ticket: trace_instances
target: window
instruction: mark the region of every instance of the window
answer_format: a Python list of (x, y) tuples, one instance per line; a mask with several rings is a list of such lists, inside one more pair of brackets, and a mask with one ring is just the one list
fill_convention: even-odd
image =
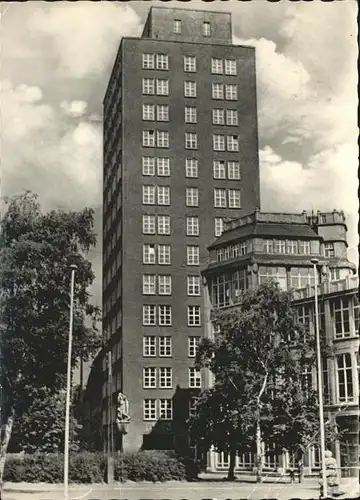
[(200, 306), (198, 305), (191, 305), (193, 306), (188, 306), (188, 326), (201, 326), (201, 315)]
[(199, 236), (199, 220), (197, 216), (191, 216), (186, 218), (186, 235), (189, 236)]
[(185, 133), (185, 149), (197, 149), (197, 134), (195, 133)]
[(197, 207), (199, 206), (199, 197), (198, 188), (194, 188), (192, 187), (190, 188), (186, 188), (186, 206), (190, 206)]
[(154, 336), (144, 336), (143, 339), (143, 356), (146, 357), (152, 357), (156, 356), (156, 337)]
[(156, 276), (154, 275), (143, 275), (143, 295), (155, 295), (156, 293)]
[(226, 125), (231, 126), (237, 126), (238, 124), (238, 111), (236, 110), (235, 110), (230, 109), (226, 110)]
[(211, 61), (211, 73), (214, 74), (223, 74), (223, 60), (218, 58), (212, 58)]
[(214, 179), (224, 179), (226, 178), (225, 161), (221, 160), (215, 160), (213, 163), (213, 175)]
[(153, 215), (143, 215), (142, 221), (143, 231), (144, 234), (155, 234), (156, 232), (155, 220), (155, 216)]
[(169, 121), (169, 106), (167, 105), (157, 105), (156, 110), (156, 120), (165, 122)]
[(264, 243), (264, 252), (267, 253), (273, 253), (274, 246), (273, 244), (273, 240), (265, 240)]
[(196, 72), (196, 57), (194, 56), (184, 56), (184, 71), (187, 72)]
[(159, 368), (159, 388), (172, 388), (172, 368), (168, 367), (161, 367), (163, 368)]
[(304, 288), (309, 285), (314, 285), (314, 280), (313, 269), (309, 267), (292, 267), (290, 273), (290, 284), (291, 288)]
[(142, 119), (144, 120), (151, 121), (155, 120), (155, 106), (151, 104), (143, 104), (142, 109)]
[(171, 249), (170, 245), (158, 245), (158, 264), (161, 265), (167, 265), (171, 264)]
[(340, 280), (340, 269), (338, 268), (333, 268), (331, 269), (330, 270), (330, 280), (333, 281)]
[(329, 257), (330, 258), (335, 256), (335, 254), (334, 243), (325, 243), (325, 257)]
[(157, 159), (157, 175), (165, 177), (170, 176), (170, 158), (160, 157), (158, 158)]
[(199, 258), (200, 260), (199, 254), (200, 256), (199, 250), (199, 246), (189, 245), (191, 246), (187, 246), (187, 265), (199, 265)]
[(238, 136), (236, 135), (229, 135), (231, 136), (227, 136), (227, 150), (231, 152), (238, 152), (239, 150), (239, 143)]
[(159, 305), (158, 307), (159, 321), (159, 325), (162, 326), (171, 326), (172, 322), (172, 315), (171, 306), (169, 305)]
[(228, 173), (228, 179), (231, 180), (239, 180), (240, 178), (240, 163), (237, 161), (228, 161), (227, 165)]
[(168, 96), (169, 94), (169, 84), (168, 79), (157, 79), (156, 84), (156, 93), (157, 95), (161, 95)]
[(196, 337), (192, 336), (188, 338), (188, 357), (196, 357), (196, 352), (200, 341), (200, 337)]
[(169, 206), (170, 204), (170, 187), (166, 186), (158, 186), (157, 191), (157, 204), (163, 206)]
[(182, 25), (181, 20), (177, 20), (177, 19), (173, 21), (173, 32), (177, 34), (181, 34), (182, 30)]
[(300, 324), (304, 325), (308, 328), (309, 328), (311, 315), (311, 310), (309, 306), (299, 306), (296, 311), (297, 318), (297, 322)]
[(143, 78), (142, 81), (142, 91), (143, 95), (154, 95), (155, 93), (155, 80), (152, 78)]
[(285, 254), (285, 241), (281, 240), (275, 240), (275, 253)]
[(147, 205), (154, 205), (155, 203), (155, 186), (144, 185), (143, 187), (142, 185), (142, 204)]
[(157, 54), (156, 57), (156, 69), (159, 70), (167, 70), (169, 69), (168, 62), (168, 55), (162, 54)]
[(197, 404), (198, 398), (194, 397), (191, 397), (189, 401), (189, 417), (192, 418), (196, 416), (197, 410)]
[(200, 294), (200, 276), (187, 276), (187, 295), (190, 296), (199, 296)]
[(227, 205), (226, 200), (226, 190), (224, 189), (215, 188), (214, 191), (214, 207), (217, 208), (226, 208)]
[(171, 295), (172, 291), (172, 280), (170, 275), (159, 275), (158, 278), (158, 294), (161, 295)]
[(157, 416), (156, 407), (156, 399), (144, 399), (143, 404), (143, 416), (144, 420), (149, 421), (151, 421), (156, 420)]
[(224, 110), (222, 109), (213, 109), (212, 112), (212, 123), (215, 125), (224, 125)]
[(194, 368), (192, 367), (190, 368), (189, 369), (189, 387), (192, 388), (201, 388), (201, 373)]
[(144, 305), (143, 308), (143, 325), (146, 326), (152, 326), (156, 325), (156, 306), (154, 305)]
[(305, 254), (309, 255), (311, 252), (310, 241), (299, 241), (299, 253), (301, 254)]
[(143, 370), (143, 388), (156, 388), (156, 368), (152, 367), (144, 367)]
[(286, 243), (286, 253), (289, 254), (297, 254), (298, 252), (298, 245), (297, 241), (292, 240), (288, 240)]
[(211, 26), (209, 22), (203, 22), (202, 30), (203, 36), (210, 36), (211, 34)]
[(259, 266), (259, 284), (265, 283), (270, 280), (277, 282), (282, 290), (287, 290), (287, 276), (285, 267), (271, 267)]
[(225, 87), (225, 99), (228, 100), (237, 100), (237, 85), (235, 84), (226, 84)]
[(354, 400), (353, 384), (352, 377), (352, 362), (350, 353), (344, 353), (336, 356), (337, 366), (338, 390), (338, 402), (349, 402)]
[(197, 123), (197, 112), (196, 107), (185, 107), (185, 123)]
[(237, 74), (236, 61), (237, 60), (233, 60), (225, 59), (225, 74), (228, 75), (235, 75)]
[(223, 218), (219, 217), (216, 217), (214, 220), (214, 229), (215, 237), (220, 237), (223, 231)]
[(225, 136), (220, 134), (213, 134), (213, 150), (216, 151), (225, 151)]
[(185, 81), (184, 84), (184, 96), (186, 97), (195, 98), (197, 94), (196, 83), (197, 82), (189, 81)]
[(229, 208), (241, 208), (240, 194), (240, 190), (231, 189), (229, 190), (228, 191), (228, 204)]
[(143, 147), (155, 147), (155, 131), (153, 130), (144, 130), (142, 133), (142, 143)]
[(349, 308), (349, 302), (348, 298), (344, 297), (344, 298), (339, 297), (334, 300), (333, 305), (333, 310), (334, 330), (335, 338), (342, 338), (350, 336)]
[(213, 83), (212, 86), (212, 98), (215, 99), (224, 99), (224, 88), (223, 84), (219, 83)]
[(160, 399), (159, 419), (164, 420), (172, 420), (173, 416), (173, 410), (172, 399)]
[(142, 56), (142, 68), (145, 69), (154, 69), (155, 67), (155, 58), (154, 54), (143, 53)]
[(165, 148), (169, 148), (169, 132), (165, 131), (157, 131), (157, 147)]
[(185, 176), (188, 178), (197, 178), (198, 176), (198, 160), (193, 158), (186, 158), (185, 163)]
[(170, 221), (170, 216), (168, 215), (159, 215), (158, 218), (158, 234), (161, 235), (170, 235), (171, 230)]
[(155, 158), (153, 157), (142, 157), (142, 175), (147, 176), (154, 176), (155, 174)]
[(172, 340), (171, 336), (160, 336), (159, 339), (159, 356), (162, 357), (171, 357), (172, 355)]
[(143, 247), (143, 264), (154, 264), (156, 263), (155, 250), (155, 245), (153, 244), (144, 244)]

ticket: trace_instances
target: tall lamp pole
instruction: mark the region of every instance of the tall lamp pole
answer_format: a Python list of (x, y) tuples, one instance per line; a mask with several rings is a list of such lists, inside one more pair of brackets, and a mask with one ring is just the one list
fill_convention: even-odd
[(320, 440), (321, 462), (323, 489), (323, 498), (327, 499), (327, 483), (325, 463), (325, 427), (324, 420), (323, 397), (322, 365), (321, 360), (320, 334), (319, 329), (318, 293), (318, 284), (317, 265), (319, 261), (317, 258), (312, 258), (311, 263), (313, 264), (315, 296), (315, 316), (316, 338), (317, 363), (318, 385), (319, 412), (320, 430)]
[(69, 441), (70, 419), (71, 388), (71, 369), (72, 347), (73, 323), (74, 295), (75, 272), (78, 267), (74, 264), (70, 266), (71, 272), (71, 282), (70, 305), (69, 333), (68, 342), (67, 378), (66, 401), (65, 428), (64, 460), (64, 500), (68, 500), (69, 496), (68, 489), (69, 461)]

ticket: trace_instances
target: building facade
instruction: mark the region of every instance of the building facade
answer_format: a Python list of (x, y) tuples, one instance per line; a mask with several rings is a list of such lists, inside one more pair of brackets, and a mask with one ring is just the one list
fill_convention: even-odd
[[(310, 331), (315, 332), (314, 269), (310, 259), (317, 258), (319, 309), (320, 328), (324, 331), (331, 353), (329, 359), (323, 359), (323, 369), (325, 416), (343, 433), (341, 441), (334, 446), (334, 452), (343, 475), (358, 475), (359, 445), (359, 321), (358, 277), (354, 275), (356, 267), (347, 260), (346, 222), (343, 212), (289, 214), (255, 212), (225, 224), (225, 232), (209, 246), (210, 262), (203, 274), (208, 288), (206, 335), (214, 335), (210, 312), (215, 308), (226, 308), (236, 306), (244, 290), (253, 289), (269, 279), (275, 279), (283, 290), (292, 290), (293, 305), (297, 312), (298, 321), (309, 325)], [(285, 454), (278, 456), (264, 454), (264, 469), (277, 471), (287, 469), (291, 464), (290, 458)], [(319, 473), (319, 450), (311, 448), (305, 458), (305, 473)], [(228, 468), (228, 458), (222, 454), (210, 453), (210, 465), (213, 470)], [(249, 453), (238, 457), (237, 470), (251, 470), (255, 463), (255, 457)], [(316, 390), (316, 366), (311, 372), (304, 374), (307, 383)]]
[(225, 13), (159, 8), (151, 9), (141, 38), (122, 38), (104, 100), (103, 322), (104, 342), (111, 356), (104, 360), (103, 367), (111, 376), (111, 389), (104, 376), (103, 395), (103, 427), (114, 426), (118, 391), (123, 392), (129, 400), (131, 421), (122, 445), (128, 451), (151, 445), (151, 435), (154, 431), (163, 443), (167, 440), (171, 446), (176, 406), (182, 409), (182, 392), (199, 390), (205, 382), (193, 367), (197, 343), (204, 333), (205, 296), (200, 272), (208, 262), (207, 245), (222, 232), (224, 218), (235, 218), (260, 208), (255, 57), (255, 48), (232, 45), (231, 16)]

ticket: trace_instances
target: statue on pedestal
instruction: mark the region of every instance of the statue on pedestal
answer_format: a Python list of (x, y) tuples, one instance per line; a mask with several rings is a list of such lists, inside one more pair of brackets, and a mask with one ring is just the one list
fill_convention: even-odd
[(129, 403), (127, 398), (123, 393), (119, 392), (117, 400), (117, 415), (116, 422), (119, 426), (122, 424), (127, 423), (130, 421), (129, 408)]

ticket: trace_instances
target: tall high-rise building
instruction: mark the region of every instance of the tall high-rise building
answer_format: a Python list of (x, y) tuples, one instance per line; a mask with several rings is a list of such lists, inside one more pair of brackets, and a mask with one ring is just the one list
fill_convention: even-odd
[(204, 382), (194, 367), (196, 347), (204, 331), (204, 289), (200, 272), (208, 262), (207, 246), (222, 232), (223, 219), (242, 216), (260, 207), (255, 54), (254, 47), (232, 45), (231, 17), (228, 13), (152, 7), (141, 38), (122, 38), (104, 100), (104, 197), (103, 324), (106, 347), (111, 353), (111, 389), (104, 381), (103, 394), (103, 425), (107, 426), (115, 421), (115, 400), (120, 390), (129, 400), (131, 420), (123, 443), (124, 449), (136, 449), (151, 442), (151, 433), (171, 437), (176, 411), (174, 399), (183, 390), (198, 390)]

